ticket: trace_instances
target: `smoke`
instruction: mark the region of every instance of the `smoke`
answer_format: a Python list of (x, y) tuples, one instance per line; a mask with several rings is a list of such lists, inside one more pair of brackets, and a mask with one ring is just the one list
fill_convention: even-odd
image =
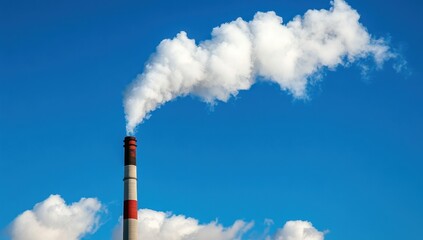
[[(145, 240), (231, 240), (251, 239), (245, 234), (253, 227), (254, 223), (240, 220), (235, 221), (231, 227), (224, 227), (215, 221), (207, 224), (199, 224), (199, 221), (193, 218), (146, 209), (140, 209), (138, 212), (138, 238)], [(311, 223), (306, 221), (288, 221), (283, 227), (277, 230), (275, 236), (269, 236), (267, 233), (259, 238), (255, 237), (254, 239), (259, 240), (324, 240), (324, 233), (315, 229)], [(113, 233), (113, 240), (122, 240), (122, 220)]]
[(309, 10), (302, 16), (297, 16), (285, 25), (282, 19), (273, 12), (258, 12), (251, 21), (247, 22), (240, 18), (213, 29), (211, 39), (197, 44), (182, 31), (172, 39), (165, 39), (159, 44), (156, 51), (147, 63), (144, 72), (136, 77), (125, 93), (124, 104), (128, 134), (133, 134), (135, 129), (151, 112), (167, 102), (181, 96), (192, 95), (211, 105), (219, 101), (225, 102), (232, 96), (237, 95), (240, 90), (247, 90), (255, 83), (258, 75), (267, 81), (276, 83), (295, 98), (306, 98), (310, 80), (317, 76), (324, 69), (334, 70), (338, 65), (347, 66), (360, 59), (373, 58), (378, 68), (388, 59), (395, 57), (383, 39), (374, 39), (359, 21), (360, 15), (343, 0), (333, 0), (329, 10)]
[(90, 233), (94, 233), (97, 229), (99, 222), (99, 218), (98, 214), (102, 206), (98, 200), (93, 198), (83, 198), (78, 202), (73, 203), (70, 205), (66, 205), (65, 201), (58, 195), (52, 195), (42, 202), (36, 204), (32, 210), (27, 210), (16, 218), (12, 223), (10, 227), (10, 235), (13, 240), (55, 240), (59, 239), (64, 240), (77, 240)]

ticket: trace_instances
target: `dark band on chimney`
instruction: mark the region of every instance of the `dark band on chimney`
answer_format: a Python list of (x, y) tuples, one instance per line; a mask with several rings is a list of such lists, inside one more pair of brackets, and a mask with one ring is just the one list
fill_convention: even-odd
[(125, 155), (124, 157), (125, 163), (123, 164), (128, 165), (136, 165), (136, 150), (137, 146), (136, 143), (137, 141), (135, 137), (127, 136), (129, 137), (125, 137), (124, 142)]

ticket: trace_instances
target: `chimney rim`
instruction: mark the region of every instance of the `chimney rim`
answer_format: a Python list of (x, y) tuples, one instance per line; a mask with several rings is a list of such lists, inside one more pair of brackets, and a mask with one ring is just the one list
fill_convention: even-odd
[(126, 136), (124, 139), (124, 141), (131, 141), (132, 140), (137, 141), (136, 137), (134, 136)]

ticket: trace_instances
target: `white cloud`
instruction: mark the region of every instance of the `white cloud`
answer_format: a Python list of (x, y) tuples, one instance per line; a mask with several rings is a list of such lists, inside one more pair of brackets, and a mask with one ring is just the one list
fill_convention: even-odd
[(284, 227), (278, 230), (274, 237), (270, 238), (269, 236), (268, 240), (324, 240), (324, 232), (321, 232), (314, 228), (312, 224), (310, 222), (304, 221), (288, 221), (284, 226)]
[[(235, 221), (233, 225), (228, 227), (224, 227), (216, 221), (205, 224), (200, 224), (198, 220), (190, 217), (146, 209), (140, 209), (138, 212), (138, 238), (141, 240), (232, 240), (251, 239), (247, 236), (248, 231), (253, 227), (254, 223), (240, 220)], [(268, 240), (324, 240), (324, 233), (315, 229), (311, 223), (306, 221), (288, 221), (283, 227), (277, 230), (275, 236), (268, 236), (267, 231), (255, 240), (265, 239)], [(119, 224), (116, 228), (113, 235), (113, 240), (122, 240), (122, 218)], [(273, 224), (272, 220), (266, 219), (265, 223), (269, 226)]]
[[(161, 212), (147, 209), (141, 209), (138, 213), (139, 222), (138, 223), (139, 239), (146, 240), (239, 240), (247, 230), (248, 231), (254, 223), (248, 223), (241, 220), (236, 221), (231, 227), (224, 227), (216, 221), (211, 222), (207, 224), (200, 224), (198, 220), (180, 215), (174, 215), (170, 213)], [(122, 240), (122, 224), (120, 220), (120, 224), (114, 232), (113, 240)]]
[(373, 38), (359, 21), (360, 15), (343, 0), (333, 0), (330, 10), (309, 10), (302, 16), (298, 16), (286, 24), (275, 12), (257, 12), (252, 20), (247, 22), (240, 18), (213, 29), (211, 39), (198, 44), (184, 32), (177, 34), (175, 38), (163, 40), (146, 65), (144, 72), (135, 79), (126, 92), (124, 102), (128, 133), (132, 134), (136, 126), (144, 120), (150, 113), (163, 104), (180, 96), (192, 95), (197, 96), (203, 101), (212, 104), (219, 100), (225, 102), (232, 96), (237, 95), (239, 91), (249, 89), (256, 81), (256, 77), (260, 76), (279, 85), (281, 89), (286, 91), (296, 98), (306, 98), (309, 81), (319, 75), (323, 69), (334, 69), (340, 65), (347, 66), (360, 59), (372, 57), (379, 68), (388, 59), (395, 57), (383, 39)]
[(16, 218), (12, 223), (10, 229), (10, 234), (13, 240), (75, 240), (79, 239), (87, 234), (92, 233), (96, 231), (99, 223), (99, 218), (98, 214), (103, 205), (95, 198), (83, 198), (78, 202), (67, 205), (63, 199), (58, 195), (51, 195), (44, 201), (36, 204), (32, 210), (27, 210)]
[[(16, 218), (12, 223), (10, 229), (10, 234), (13, 240), (77, 240), (96, 231), (99, 225), (99, 214), (102, 208), (102, 204), (96, 198), (83, 198), (78, 202), (67, 205), (63, 199), (58, 195), (52, 195), (44, 201), (36, 204), (32, 210), (27, 210)], [(252, 228), (255, 223), (241, 220), (236, 220), (230, 227), (224, 227), (216, 221), (204, 224), (200, 224), (198, 220), (190, 217), (146, 209), (140, 209), (138, 212), (138, 235), (140, 240), (234, 240), (251, 239), (248, 233)], [(289, 221), (272, 236), (268, 236), (268, 231), (273, 222), (272, 220), (266, 218), (265, 223), (268, 227), (264, 233), (259, 237), (255, 237), (255, 240), (265, 239), (266, 240), (324, 240), (325, 232), (318, 231), (310, 222), (304, 221)], [(122, 240), (122, 218), (113, 233), (113, 240)]]

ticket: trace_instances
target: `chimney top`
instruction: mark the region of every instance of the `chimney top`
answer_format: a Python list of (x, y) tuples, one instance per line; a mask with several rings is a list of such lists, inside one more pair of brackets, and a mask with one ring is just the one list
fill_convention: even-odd
[(124, 140), (125, 142), (128, 141), (133, 140), (137, 141), (136, 138), (137, 137), (131, 136), (126, 136)]

